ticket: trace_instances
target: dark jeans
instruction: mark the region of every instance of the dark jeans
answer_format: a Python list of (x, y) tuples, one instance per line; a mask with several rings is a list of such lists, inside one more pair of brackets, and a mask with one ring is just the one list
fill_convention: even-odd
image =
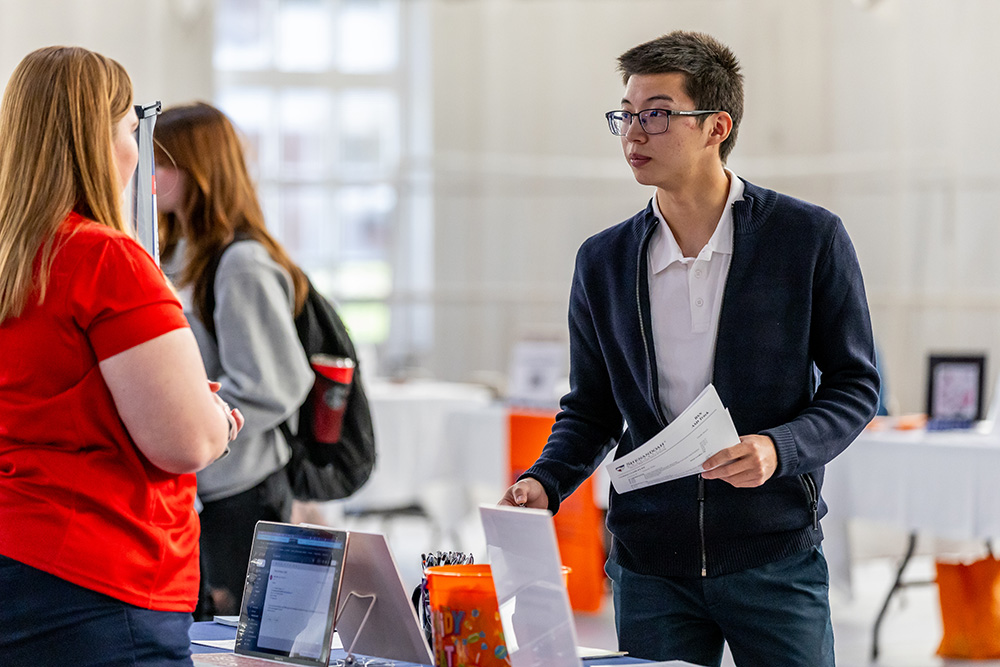
[(205, 503), (200, 515), (201, 527), (200, 543), (203, 575), (207, 577), (209, 588), (225, 593), (216, 595), (215, 613), (227, 615), (238, 614), (241, 601), (255, 526), (258, 520), (288, 522), (291, 516), (293, 496), (285, 470), (279, 470), (249, 490), (220, 500)]
[(142, 609), (77, 585), (0, 555), (0, 663), (6, 667), (110, 667), (131, 666), (154, 667), (188, 667), (192, 665), (188, 632), (192, 621), (190, 613), (157, 611)]
[(827, 564), (820, 547), (813, 547), (785, 559), (733, 574), (708, 578), (670, 578), (638, 574), (609, 561), (605, 568), (612, 579), (619, 648), (633, 656), (660, 661), (681, 660), (708, 666), (719, 666), (722, 659), (724, 642), (728, 643), (736, 664), (742, 667), (831, 667), (835, 664), (833, 632), (830, 614)]

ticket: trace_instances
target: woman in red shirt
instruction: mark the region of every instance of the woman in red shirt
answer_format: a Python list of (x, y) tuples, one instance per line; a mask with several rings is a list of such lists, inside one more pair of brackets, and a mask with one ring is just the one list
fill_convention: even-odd
[(151, 257), (133, 240), (122, 217), (122, 194), (138, 162), (131, 81), (119, 63), (82, 48), (50, 47), (28, 54), (12, 74), (0, 105), (0, 373), (0, 662), (6, 665), (191, 665), (187, 631), (198, 592), (198, 518), (194, 509), (195, 473), (223, 454), (243, 420), (214, 394), (179, 302)]

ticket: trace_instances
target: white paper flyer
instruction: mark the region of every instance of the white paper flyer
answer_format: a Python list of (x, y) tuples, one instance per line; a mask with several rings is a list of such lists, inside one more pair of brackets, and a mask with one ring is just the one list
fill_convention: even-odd
[(739, 437), (728, 410), (723, 405), (713, 384), (709, 384), (689, 406), (662, 431), (640, 447), (606, 466), (615, 490), (620, 494), (703, 472), (702, 464), (714, 454), (739, 442)]

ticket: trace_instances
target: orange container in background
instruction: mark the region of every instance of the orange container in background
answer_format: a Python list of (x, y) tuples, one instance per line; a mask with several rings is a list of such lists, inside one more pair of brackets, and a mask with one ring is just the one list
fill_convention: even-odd
[[(603, 567), (606, 557), (603, 539), (604, 531), (601, 512), (594, 502), (594, 483), (592, 477), (584, 481), (573, 494), (563, 501), (560, 510), (553, 518), (562, 562), (573, 569), (574, 575), (569, 581), (568, 588), (571, 605), (574, 611), (597, 612), (601, 606), (606, 578)], [(535, 410), (511, 410), (508, 417), (511, 484), (535, 461), (545, 445), (555, 419), (555, 413)]]
[(429, 603), (433, 625), (433, 649), (436, 667), (506, 667), (510, 666), (499, 614), (498, 605), (490, 566), (482, 564), (431, 566), (426, 572)]

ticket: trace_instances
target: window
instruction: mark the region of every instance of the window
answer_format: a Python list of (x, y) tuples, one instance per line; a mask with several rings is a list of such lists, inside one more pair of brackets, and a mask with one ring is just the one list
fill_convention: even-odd
[(422, 163), (411, 147), (428, 145), (429, 122), (422, 127), (419, 119), (428, 117), (423, 87), (414, 84), (425, 76), (415, 69), (427, 59), (402, 57), (403, 53), (422, 46), (419, 15), (423, 4), (406, 0), (219, 0), (216, 4), (214, 65), (217, 83), (217, 102), (245, 135), (249, 158), (269, 226), (321, 292), (335, 300), (356, 342), (381, 345), (390, 341), (393, 319), (406, 319), (407, 327), (398, 327), (396, 344), (408, 353), (429, 339), (429, 332), (411, 326), (415, 318), (392, 300), (399, 285), (429, 284), (429, 257), (413, 258), (416, 246), (399, 242), (417, 230), (429, 230), (429, 182), (416, 173)]

